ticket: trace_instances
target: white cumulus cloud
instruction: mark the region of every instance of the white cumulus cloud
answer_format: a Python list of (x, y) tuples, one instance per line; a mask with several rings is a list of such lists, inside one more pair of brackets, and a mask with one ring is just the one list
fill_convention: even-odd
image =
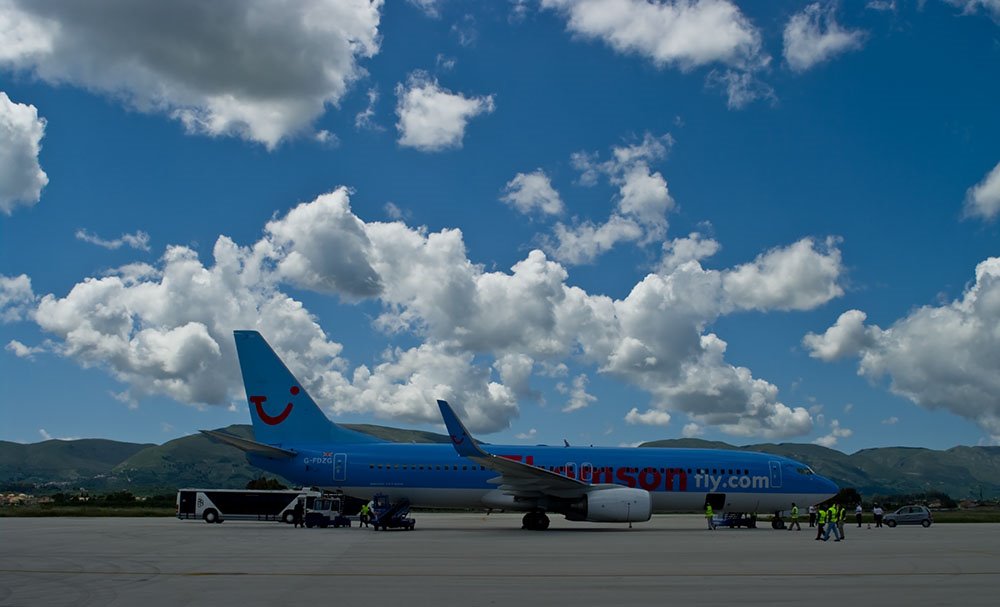
[(632, 424), (654, 425), (665, 426), (669, 425), (671, 418), (670, 414), (664, 411), (654, 410), (648, 410), (642, 413), (639, 412), (638, 408), (633, 407), (626, 415), (624, 419), (627, 423)]
[(830, 361), (856, 355), (865, 348), (873, 344), (875, 339), (874, 332), (863, 324), (868, 316), (860, 310), (850, 310), (840, 315), (835, 324), (827, 329), (821, 336), (810, 332), (803, 339), (803, 343), (810, 352), (810, 356), (826, 361)]
[(649, 2), (645, 0), (542, 0), (542, 7), (557, 11), (565, 17), (570, 31), (583, 37), (599, 39), (620, 53), (638, 55), (647, 59), (660, 68), (675, 66), (684, 71), (711, 64), (720, 64), (727, 67), (723, 72), (714, 72), (713, 81), (726, 81), (730, 107), (740, 107), (757, 98), (770, 95), (770, 88), (758, 81), (755, 74), (767, 66), (771, 59), (762, 50), (760, 32), (732, 1), (726, 0), (681, 0)]
[(852, 31), (843, 28), (836, 21), (833, 5), (824, 6), (819, 3), (813, 3), (791, 17), (784, 30), (784, 56), (791, 69), (798, 72), (803, 72), (842, 53), (860, 48), (865, 38), (864, 32), (857, 30)]
[(640, 143), (612, 148), (612, 158), (604, 162), (595, 162), (596, 155), (578, 153), (573, 155), (573, 164), (581, 173), (581, 184), (592, 186), (603, 174), (612, 185), (618, 186), (617, 202), (609, 218), (603, 224), (581, 219), (570, 225), (557, 223), (553, 231), (553, 238), (546, 243), (546, 251), (559, 261), (573, 265), (589, 263), (621, 242), (637, 242), (643, 245), (664, 239), (668, 228), (667, 214), (675, 208), (676, 204), (669, 191), (667, 182), (661, 173), (652, 170), (648, 164), (664, 157), (673, 141), (669, 134), (657, 138), (647, 133)]
[(760, 34), (734, 3), (724, 0), (688, 0), (653, 2), (641, 0), (542, 0), (542, 7), (558, 10), (566, 16), (568, 29), (583, 36), (600, 39), (619, 52), (642, 55), (659, 66), (674, 65), (687, 69), (715, 62), (739, 64), (760, 52)]
[(696, 423), (692, 423), (685, 424), (682, 430), (682, 436), (685, 438), (694, 438), (700, 436), (704, 434), (704, 429)]
[(528, 440), (533, 439), (537, 434), (537, 430), (534, 428), (532, 428), (526, 432), (519, 433), (515, 435), (515, 438), (522, 440)]
[(395, 88), (398, 100), (396, 111), (398, 119), (396, 126), (400, 134), (399, 145), (428, 152), (461, 147), (469, 121), (478, 115), (491, 113), (494, 109), (493, 95), (470, 98), (441, 88), (437, 82), (424, 73), (416, 72), (410, 76), (406, 85), (400, 84)]
[[(32, 206), (39, 201), (42, 189), (49, 182), (46, 173), (41, 169), (38, 158), (46, 125), (44, 118), (40, 118), (34, 106), (13, 102), (4, 91), (0, 91), (0, 212), (10, 215), (17, 206)], [(0, 12), (0, 47), (6, 45), (3, 16)], [(0, 48), (0, 65), (2, 65), (4, 51)], [(0, 3), (0, 10), (4, 8)]]
[(964, 14), (975, 14), (981, 9), (990, 15), (995, 21), (1000, 22), (1000, 0), (945, 0), (947, 3), (962, 9)]
[(46, 351), (44, 347), (34, 347), (28, 346), (17, 340), (11, 340), (4, 348), (19, 358), (33, 359), (34, 355)]
[[(573, 363), (573, 379), (557, 387), (567, 398), (565, 412), (587, 407), (597, 399), (587, 391), (590, 370), (646, 391), (652, 400), (642, 417), (661, 420), (679, 411), (700, 428), (712, 426), (735, 436), (786, 437), (810, 432), (812, 421), (809, 411), (782, 402), (774, 385), (725, 360), (726, 342), (706, 328), (721, 316), (741, 309), (794, 310), (819, 305), (837, 294), (840, 265), (835, 241), (821, 246), (808, 239), (763, 254), (749, 266), (718, 270), (704, 269), (693, 252), (685, 263), (644, 277), (623, 300), (570, 286), (566, 268), (536, 249), (506, 270), (488, 270), (470, 260), (460, 230), (430, 231), (401, 222), (365, 222), (351, 210), (349, 189), (340, 188), (294, 207), (268, 222), (260, 239), (244, 247), (221, 235), (205, 264), (190, 247), (171, 246), (155, 264), (133, 263), (79, 282), (63, 296), (49, 294), (36, 301), (27, 276), (4, 280), (4, 310), (14, 318), (32, 318), (52, 339), (46, 348), (84, 365), (104, 368), (125, 385), (121, 400), (136, 404), (149, 395), (166, 395), (181, 402), (227, 405), (242, 396), (231, 330), (259, 329), (314, 395), (335, 415), (363, 411), (396, 421), (439, 423), (436, 398), (452, 400), (475, 431), (494, 431), (507, 427), (518, 414), (517, 399), (535, 396), (530, 387), (532, 376), (567, 376)], [(343, 298), (346, 303), (365, 300), (381, 309), (372, 326), (384, 332), (406, 334), (419, 342), (411, 348), (388, 350), (376, 364), (352, 366), (306, 307), (283, 291), (289, 285)], [(748, 274), (777, 293), (760, 292), (727, 276)], [(623, 147), (616, 155), (616, 163), (633, 158), (637, 150)]]
[(813, 356), (826, 360), (853, 354), (859, 356), (859, 373), (873, 380), (890, 377), (890, 390), (927, 409), (943, 409), (973, 421), (996, 439), (1000, 436), (1000, 375), (996, 372), (1000, 365), (1000, 275), (1000, 258), (991, 257), (978, 264), (975, 273), (975, 282), (968, 287), (960, 298), (943, 305), (918, 308), (885, 329), (872, 325), (863, 325), (864, 315), (857, 311), (847, 312), (821, 336), (809, 334), (804, 341)]
[(811, 309), (843, 294), (843, 290), (836, 280), (844, 272), (836, 238), (829, 238), (820, 243), (811, 238), (805, 238), (788, 247), (777, 248), (759, 256), (751, 263), (742, 265), (723, 274), (723, 287), (733, 304), (740, 308), (765, 309)]
[(841, 438), (849, 438), (854, 432), (850, 429), (841, 427), (839, 420), (835, 419), (831, 421), (829, 433), (814, 440), (813, 443), (819, 445), (829, 448), (836, 446)]
[(24, 274), (14, 277), (0, 275), (0, 321), (11, 322), (21, 320), (27, 317), (31, 308), (36, 300), (31, 284), (31, 278)]
[(124, 246), (144, 251), (150, 251), (149, 240), (149, 234), (141, 230), (131, 234), (123, 234), (119, 238), (110, 240), (102, 238), (83, 229), (79, 229), (75, 234), (77, 239), (110, 250), (116, 250)]
[(274, 255), (279, 258), (278, 269), (281, 276), (294, 284), (321, 292), (338, 293), (352, 297), (375, 296), (381, 289), (379, 277), (371, 265), (371, 245), (362, 222), (350, 211), (347, 188), (341, 188), (316, 198), (313, 202), (299, 204), (281, 218), (270, 221), (265, 228)]
[(693, 232), (684, 238), (679, 238), (664, 242), (663, 247), (663, 256), (660, 263), (660, 273), (668, 274), (689, 261), (699, 261), (712, 256), (720, 250), (721, 246), (715, 239), (706, 238), (698, 232)]
[(990, 222), (1000, 214), (1000, 162), (979, 182), (967, 191), (964, 209), (964, 214), (968, 217), (977, 217)]
[(506, 184), (501, 200), (505, 202), (523, 214), (530, 214), (535, 211), (548, 215), (557, 215), (564, 212), (564, 205), (557, 191), (552, 187), (550, 179), (543, 170), (539, 169), (531, 173), (519, 173)]
[(120, 99), (139, 111), (162, 113), (182, 122), (189, 131), (214, 135), (235, 135), (273, 147), (286, 137), (304, 130), (331, 105), (337, 105), (353, 82), (364, 73), (357, 61), (377, 54), (381, 0), (303, 0), (289, 3), (264, 0), (174, 0), (168, 3), (157, 0), (0, 0), (0, 31), (5, 35), (0, 51), (0, 68), (26, 72), (50, 84), (70, 84)]
[(570, 412), (585, 408), (598, 399), (585, 391), (589, 380), (585, 374), (581, 374), (574, 378), (569, 387), (562, 383), (557, 385), (557, 390), (561, 393), (569, 396), (569, 402), (562, 409), (563, 412)]

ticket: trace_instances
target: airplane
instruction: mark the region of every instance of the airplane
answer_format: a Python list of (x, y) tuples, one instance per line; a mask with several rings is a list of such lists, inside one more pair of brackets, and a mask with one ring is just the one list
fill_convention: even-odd
[(547, 530), (553, 513), (572, 521), (628, 523), (648, 521), (653, 513), (702, 511), (708, 503), (715, 512), (769, 512), (789, 509), (792, 503), (816, 504), (836, 495), (839, 487), (804, 464), (778, 455), (732, 450), (685, 448), (633, 448), (503, 445), (480, 443), (471, 435), (447, 401), (437, 402), (452, 443), (421, 444), (388, 442), (331, 422), (258, 331), (236, 330), (234, 336), (254, 432), (254, 441), (216, 430), (202, 430), (204, 434), (243, 450), (250, 464), (305, 486), (312, 486), (366, 500), (382, 492), (392, 501), (407, 499), (415, 507), (465, 508), (524, 512), (522, 527), (531, 530)]

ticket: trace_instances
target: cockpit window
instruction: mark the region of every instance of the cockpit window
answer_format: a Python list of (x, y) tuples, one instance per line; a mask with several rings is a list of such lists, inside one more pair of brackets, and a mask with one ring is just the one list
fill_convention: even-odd
[(804, 475), (811, 475), (815, 474), (813, 470), (811, 468), (807, 467), (799, 467), (798, 469), (797, 467), (797, 472)]

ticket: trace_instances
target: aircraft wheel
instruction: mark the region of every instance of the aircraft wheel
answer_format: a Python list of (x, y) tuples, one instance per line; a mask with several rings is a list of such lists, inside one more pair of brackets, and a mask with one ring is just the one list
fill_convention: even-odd
[(522, 528), (530, 530), (534, 530), (538, 531), (547, 529), (549, 525), (549, 520), (544, 512), (530, 512), (525, 514), (522, 521)]

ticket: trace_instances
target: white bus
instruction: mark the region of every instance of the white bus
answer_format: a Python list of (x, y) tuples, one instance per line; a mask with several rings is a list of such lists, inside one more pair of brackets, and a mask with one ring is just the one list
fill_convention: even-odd
[(294, 507), (300, 498), (309, 502), (322, 495), (321, 492), (306, 489), (276, 490), (211, 489), (185, 488), (178, 491), (176, 503), (177, 509), (177, 517), (182, 520), (189, 519), (201, 519), (208, 523), (220, 523), (226, 520), (244, 520), (281, 521), (291, 524), (294, 518)]

